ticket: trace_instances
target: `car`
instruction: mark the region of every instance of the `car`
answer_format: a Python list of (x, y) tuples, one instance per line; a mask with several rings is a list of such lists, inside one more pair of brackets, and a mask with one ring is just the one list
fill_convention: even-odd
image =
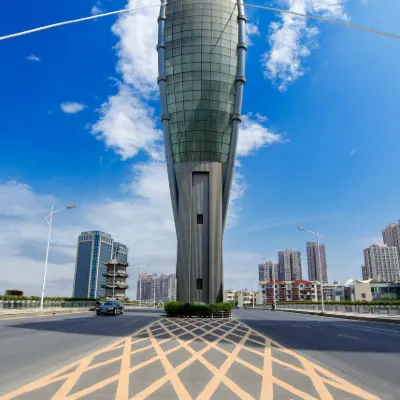
[(110, 314), (115, 316), (118, 314), (123, 314), (124, 312), (124, 305), (118, 301), (105, 301), (105, 302), (97, 307), (96, 308), (96, 313), (99, 317), (99, 315)]

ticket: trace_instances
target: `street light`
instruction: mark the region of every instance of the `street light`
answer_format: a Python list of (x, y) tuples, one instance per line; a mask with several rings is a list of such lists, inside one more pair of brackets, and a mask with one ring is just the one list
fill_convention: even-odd
[(324, 289), (323, 291), (324, 286), (322, 272), (322, 267), (320, 253), (320, 238), (322, 239), (323, 237), (319, 235), (319, 233), (317, 229), (316, 232), (315, 232), (308, 230), (302, 227), (297, 228), (302, 231), (305, 231), (314, 235), (317, 237), (318, 258), (320, 274), (321, 286), (321, 310), (323, 314), (324, 312)]
[(43, 281), (41, 298), (40, 309), (42, 312), (43, 308), (44, 298), (46, 279), (48, 262), (48, 258), (50, 245), (51, 236), (52, 224), (52, 219), (53, 215), (59, 212), (68, 209), (72, 209), (76, 207), (73, 205), (69, 205), (69, 206), (59, 209), (55, 211), (53, 206), (51, 207), (51, 211), (49, 215), (45, 217), (46, 220), (49, 226), (48, 235), (48, 239), (46, 252), (45, 265)]
[[(273, 299), (274, 309), (276, 309), (276, 302), (275, 285), (276, 285), (275, 280), (274, 260), (274, 255), (272, 258), (272, 266), (273, 284)], [(270, 260), (268, 257), (262, 257), (263, 259)]]

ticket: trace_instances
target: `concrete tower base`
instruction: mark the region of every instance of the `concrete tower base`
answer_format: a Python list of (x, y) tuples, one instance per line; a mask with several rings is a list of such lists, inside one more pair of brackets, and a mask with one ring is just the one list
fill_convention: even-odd
[(222, 164), (218, 162), (189, 162), (175, 165), (175, 169), (178, 191), (178, 217), (176, 222), (178, 245), (177, 268), (177, 300), (183, 302), (221, 302), (223, 294), (222, 251), (223, 227), (223, 171)]

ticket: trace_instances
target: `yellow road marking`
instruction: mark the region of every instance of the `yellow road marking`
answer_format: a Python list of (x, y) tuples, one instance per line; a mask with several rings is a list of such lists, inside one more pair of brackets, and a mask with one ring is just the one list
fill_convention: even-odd
[(247, 339), (250, 335), (249, 330), (242, 338), (234, 350), (222, 365), (214, 376), (211, 380), (199, 395), (197, 399), (210, 399), (218, 387), (220, 383), (223, 379), (231, 366), (237, 357)]
[(183, 385), (175, 368), (171, 364), (167, 358), (165, 353), (153, 335), (149, 328), (148, 331), (151, 340), (156, 351), (159, 356), (160, 360), (164, 367), (166, 374), (170, 381), (177, 395), (180, 400), (189, 399), (190, 396), (184, 385)]
[[(100, 389), (113, 382), (118, 382), (116, 400), (128, 400), (130, 375), (139, 369), (160, 361), (164, 368), (166, 374), (151, 384), (144, 390), (134, 396), (134, 400), (145, 399), (169, 381), (172, 385), (179, 399), (192, 399), (178, 374), (197, 360), (214, 375), (198, 397), (198, 400), (208, 399), (212, 397), (222, 382), (241, 399), (254, 399), (226, 375), (234, 363), (240, 364), (262, 377), (261, 399), (273, 399), (273, 384), (277, 385), (305, 400), (317, 400), (312, 396), (273, 375), (273, 362), (308, 377), (318, 393), (318, 399), (334, 400), (329, 390), (329, 385), (367, 400), (379, 400), (376, 396), (363, 390), (276, 342), (239, 321), (233, 320), (172, 320), (160, 319), (134, 333), (90, 354), (83, 358), (2, 397), (1, 400), (10, 400), (22, 394), (31, 392), (55, 382), (64, 381), (61, 387), (53, 396), (53, 400), (72, 400), (79, 399)], [(81, 377), (83, 373), (121, 360), (119, 373), (73, 394), (69, 394)], [(174, 368), (166, 356), (183, 348), (190, 353), (191, 357)], [(130, 365), (131, 355), (152, 349), (156, 350), (157, 356), (133, 366)], [(242, 348), (263, 358), (263, 370), (257, 367), (239, 357)], [(217, 368), (203, 356), (211, 349), (214, 349), (227, 357), (221, 367)], [(95, 356), (123, 348), (123, 355), (90, 365)], [(271, 344), (274, 344), (274, 350), (277, 355), (281, 352), (289, 355), (299, 361), (303, 368), (272, 356)], [(217, 345), (223, 340), (236, 346), (229, 352)], [(177, 344), (165, 352), (161, 345), (175, 339)], [(200, 340), (206, 345), (200, 350), (195, 350), (191, 347), (192, 343)], [(146, 340), (150, 343), (132, 351), (132, 345)], [(230, 335), (240, 338), (239, 343), (227, 337)], [(214, 334), (215, 340), (205, 339), (208, 334)], [(145, 333), (149, 336), (144, 338), (134, 338)], [(192, 335), (189, 340), (182, 338), (188, 334)], [(262, 347), (262, 351), (255, 348), (252, 344)]]
[(129, 374), (131, 354), (131, 337), (128, 337), (125, 343), (121, 364), (118, 384), (117, 391), (116, 395), (117, 399), (127, 399), (129, 396)]
[(268, 400), (273, 399), (273, 389), (272, 378), (273, 374), (272, 367), (272, 363), (271, 342), (266, 340), (264, 351), (264, 358), (262, 386), (261, 393), (261, 400)]

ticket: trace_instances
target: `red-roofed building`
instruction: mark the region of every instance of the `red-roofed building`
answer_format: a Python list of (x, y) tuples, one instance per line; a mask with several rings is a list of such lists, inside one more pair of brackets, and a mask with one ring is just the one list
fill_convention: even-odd
[[(289, 282), (279, 281), (275, 281), (275, 291), (276, 301), (284, 302), (313, 301), (321, 300), (321, 287), (320, 283), (315, 281), (313, 282), (301, 279), (296, 281)], [(263, 298), (263, 302), (271, 303), (273, 302), (274, 284), (273, 280), (268, 282), (262, 282), (261, 284)]]

